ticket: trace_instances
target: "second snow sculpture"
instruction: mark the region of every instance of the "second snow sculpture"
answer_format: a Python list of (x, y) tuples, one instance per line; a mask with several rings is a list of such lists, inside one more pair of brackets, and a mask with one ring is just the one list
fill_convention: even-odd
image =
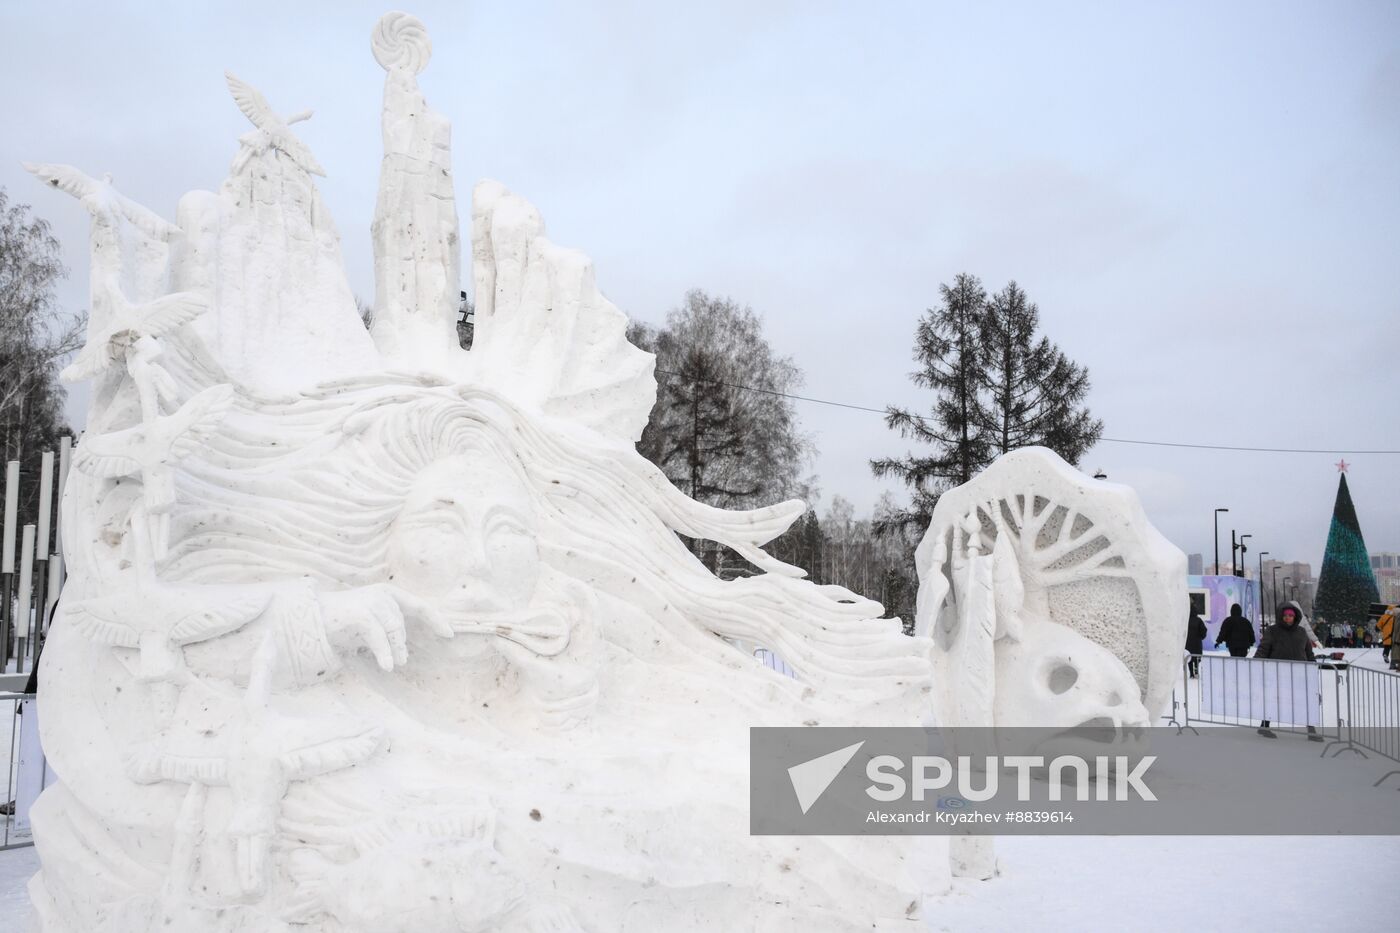
[(1185, 556), (1152, 528), (1131, 488), (1090, 479), (1045, 448), (1026, 448), (1006, 454), (970, 482), (941, 495), (916, 557), (920, 577), (916, 629), (934, 640), (935, 710), (941, 726), (1107, 726), (1123, 729), (1144, 727), (1163, 709), (1178, 670), (1186, 615)]
[[(1166, 702), (1179, 667), (1186, 611), (1185, 556), (1150, 525), (1134, 493), (1126, 487), (1091, 479), (1045, 448), (1024, 448), (1004, 455), (973, 480), (941, 495), (915, 557), (920, 580), (915, 631), (932, 639), (932, 697), (936, 722), (948, 727), (1104, 727), (1119, 736), (1147, 727)], [(952, 871), (959, 876), (989, 878), (997, 872), (992, 836), (961, 836), (951, 839)]]
[[(43, 931), (551, 931), (792, 929), (865, 930), (882, 920), (903, 923), (949, 881), (947, 846), (940, 840), (762, 838), (748, 836), (747, 726), (919, 722), (928, 700), (928, 640), (905, 638), (876, 604), (836, 587), (816, 587), (761, 549), (803, 512), (800, 502), (731, 513), (688, 500), (632, 447), (654, 399), (653, 359), (625, 342), (625, 317), (599, 293), (586, 258), (551, 244), (533, 207), (492, 182), (474, 191), (471, 258), (479, 313), (473, 350), (461, 351), (452, 328), (459, 290), (447, 120), (428, 109), (416, 82), (430, 48), (420, 22), (392, 13), (375, 29), (372, 50), (385, 71), (384, 159), (374, 233), (379, 312), (370, 341), (346, 284), (336, 234), (312, 179), (321, 166), (257, 90), (229, 75), (234, 100), (253, 123), (220, 190), (186, 195), (174, 227), (66, 166), (33, 167), (93, 210), (94, 329), (75, 375), (99, 380), (61, 513), (70, 579), (43, 658), (43, 744), (59, 777), (33, 811), (42, 869), (30, 886)], [(765, 572), (741, 581), (715, 579), (675, 534), (722, 541)], [(776, 650), (799, 677), (781, 677), (731, 647), (727, 638)]]

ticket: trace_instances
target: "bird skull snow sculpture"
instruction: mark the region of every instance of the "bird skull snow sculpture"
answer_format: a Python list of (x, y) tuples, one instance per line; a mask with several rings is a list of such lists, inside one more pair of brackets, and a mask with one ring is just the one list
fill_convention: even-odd
[[(385, 72), (383, 169), (373, 229), (377, 293), (373, 339), (363, 328), (342, 268), (337, 235), (313, 182), (321, 166), (259, 91), (229, 75), (234, 100), (253, 123), (220, 190), (185, 195), (172, 225), (70, 167), (32, 167), (93, 212), (94, 308), (89, 343), (70, 376), (96, 378), (92, 407), (61, 508), (68, 586), (42, 659), (42, 739), (60, 783), (47, 788), (32, 814), (42, 867), (30, 890), (45, 933), (86, 931), (685, 930), (779, 929), (866, 930), (882, 918), (903, 919), (949, 880), (948, 847), (939, 840), (751, 837), (748, 833), (747, 726), (807, 723), (917, 725), (929, 691), (928, 640), (904, 637), (876, 604), (836, 587), (817, 587), (761, 549), (803, 512), (797, 501), (741, 513), (707, 507), (682, 495), (633, 448), (654, 399), (653, 359), (626, 343), (624, 316), (599, 293), (586, 258), (550, 243), (535, 209), (494, 182), (474, 191), (471, 254), (478, 312), (473, 350), (461, 351), (454, 338), (460, 252), (446, 119), (428, 109), (416, 81), (431, 51), (421, 22), (390, 13), (373, 33), (372, 50)], [(723, 542), (765, 572), (740, 581), (716, 580), (676, 535)], [(779, 676), (731, 647), (729, 639), (772, 648), (794, 666), (797, 679)]]
[(975, 479), (941, 495), (916, 557), (920, 581), (916, 628), (934, 641), (935, 711), (940, 725), (1069, 727), (1099, 725), (1127, 728), (1144, 726), (1163, 708), (1178, 668), (1186, 606), (1184, 556), (1150, 525), (1130, 488), (1090, 479), (1044, 448), (1025, 448), (1003, 455)]
[[(932, 637), (933, 712), (938, 725), (957, 727), (1113, 727), (1115, 735), (1149, 725), (1170, 692), (1180, 655), (1186, 606), (1184, 555), (1154, 530), (1131, 489), (1088, 478), (1046, 448), (1027, 448), (1007, 453), (971, 481), (941, 495), (915, 557), (920, 580), (915, 632)], [(988, 878), (997, 871), (992, 837), (959, 836), (951, 840), (952, 869), (955, 875)]]

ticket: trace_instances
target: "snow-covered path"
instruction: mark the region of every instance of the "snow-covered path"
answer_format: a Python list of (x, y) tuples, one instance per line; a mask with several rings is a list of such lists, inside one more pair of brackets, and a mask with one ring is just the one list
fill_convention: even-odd
[(931, 931), (970, 931), (1061, 930), (1148, 933), (1231, 931), (1391, 931), (1400, 927), (1400, 843), (1399, 837), (1173, 837), (1002, 837), (997, 842), (1004, 875), (989, 882), (957, 882), (957, 891), (941, 899), (930, 921)]
[[(979, 931), (1071, 930), (1089, 933), (1159, 933), (1229, 931), (1377, 931), (1397, 929), (1400, 902), (1400, 837), (1005, 837), (997, 841), (1005, 875), (989, 882), (958, 882), (956, 892), (938, 899), (929, 922), (929, 930), (971, 933)], [(34, 848), (0, 851), (0, 933), (22, 933), (27, 927), (29, 906), (24, 884), (39, 866)]]

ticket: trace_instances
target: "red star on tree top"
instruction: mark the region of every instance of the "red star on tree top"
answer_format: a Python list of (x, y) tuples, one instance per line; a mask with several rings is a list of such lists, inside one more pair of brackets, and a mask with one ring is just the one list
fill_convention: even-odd
[(1339, 472), (1345, 473), (1349, 465), (1344, 459), (1335, 464)]

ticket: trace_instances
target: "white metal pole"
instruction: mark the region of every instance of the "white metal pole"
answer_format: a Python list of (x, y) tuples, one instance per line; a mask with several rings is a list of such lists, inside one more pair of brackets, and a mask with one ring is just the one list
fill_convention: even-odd
[(13, 573), (15, 569), (15, 537), (19, 488), (19, 475), (20, 463), (16, 459), (8, 462), (5, 494), (4, 533), (3, 545), (0, 549), (0, 573)]
[(31, 606), (31, 597), (35, 534), (35, 526), (27, 523), (23, 529), (18, 586), (18, 609), (15, 619), (15, 631), (18, 636), (20, 648), (17, 652), (19, 669), (23, 670), (23, 661), (30, 625), (29, 615)]
[(61, 438), (58, 467), (57, 500), (57, 512), (58, 518), (55, 524), (55, 530), (54, 553), (62, 554), (62, 518), (63, 498), (70, 465), (72, 444), (73, 438), (66, 434)]
[(42, 562), (47, 562), (50, 552), (50, 538), (54, 469), (54, 452), (45, 450), (41, 458), (41, 466), (39, 510), (35, 551), (35, 559)]

